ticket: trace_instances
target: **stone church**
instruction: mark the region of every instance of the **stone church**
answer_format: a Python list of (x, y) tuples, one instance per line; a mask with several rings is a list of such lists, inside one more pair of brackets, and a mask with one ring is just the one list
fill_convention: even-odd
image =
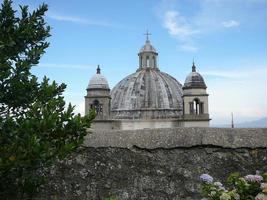
[(188, 127), (208, 127), (210, 119), (209, 116), (207, 87), (203, 78), (197, 71), (193, 61), (192, 72), (187, 76), (183, 85), (173, 77), (166, 73), (161, 71), (158, 65), (158, 54), (156, 50), (152, 45), (147, 35), (147, 37), (144, 45), (140, 50), (138, 54), (139, 60), (139, 66), (135, 73), (130, 74), (117, 83), (111, 91), (107, 79), (101, 73), (100, 67), (98, 65), (96, 73), (90, 80), (87, 89), (87, 94), (85, 97), (85, 113), (87, 114), (91, 108), (95, 108), (97, 115), (93, 123), (93, 129), (114, 129), (127, 130), (153, 128)]

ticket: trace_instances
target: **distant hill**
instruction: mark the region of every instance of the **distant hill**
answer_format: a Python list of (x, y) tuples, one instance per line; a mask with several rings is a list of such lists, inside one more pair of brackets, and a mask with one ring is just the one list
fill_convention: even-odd
[[(267, 117), (263, 118), (258, 120), (245, 122), (243, 123), (235, 124), (235, 128), (267, 128)], [(213, 127), (230, 128), (231, 126), (231, 124), (225, 125), (227, 124), (222, 124), (216, 125), (217, 124), (211, 126)]]
[(244, 123), (236, 124), (236, 127), (241, 128), (267, 128), (267, 117), (260, 119), (255, 121), (245, 122)]

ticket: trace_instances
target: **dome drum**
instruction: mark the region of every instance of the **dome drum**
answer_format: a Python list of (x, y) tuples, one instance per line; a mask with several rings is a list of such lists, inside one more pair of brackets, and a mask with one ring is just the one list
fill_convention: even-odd
[(141, 109), (139, 110), (115, 110), (111, 111), (111, 115), (113, 119), (160, 119), (177, 118), (181, 117), (182, 113), (182, 110), (174, 109)]

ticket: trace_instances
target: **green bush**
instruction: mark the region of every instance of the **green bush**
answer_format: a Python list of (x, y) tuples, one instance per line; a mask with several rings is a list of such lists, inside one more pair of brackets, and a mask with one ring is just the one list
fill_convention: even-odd
[(30, 13), (28, 6), (21, 6), (19, 11), (12, 9), (12, 0), (3, 0), (0, 9), (0, 200), (22, 199), (25, 198), (32, 199), (46, 179), (44, 172), (47, 168), (58, 160), (64, 158), (80, 146), (83, 142), (85, 136), (95, 113), (91, 111), (90, 115), (84, 117), (74, 114), (74, 107), (71, 105), (66, 106), (64, 99), (62, 94), (66, 88), (66, 84), (57, 84), (55, 81), (51, 82), (46, 76), (39, 82), (36, 76), (31, 73), (31, 68), (37, 65), (49, 44), (46, 40), (50, 35), (50, 27), (45, 23), (44, 16), (48, 8), (46, 4), (43, 4), (38, 8)]
[(103, 200), (116, 200), (116, 197), (112, 196), (110, 197), (108, 197)]
[(238, 173), (233, 173), (227, 178), (228, 189), (225, 188), (221, 182), (214, 182), (212, 177), (207, 174), (201, 174), (200, 178), (202, 182), (202, 193), (206, 199), (215, 200), (263, 200), (267, 199), (267, 174), (265, 173), (261, 175), (247, 175), (243, 177)]

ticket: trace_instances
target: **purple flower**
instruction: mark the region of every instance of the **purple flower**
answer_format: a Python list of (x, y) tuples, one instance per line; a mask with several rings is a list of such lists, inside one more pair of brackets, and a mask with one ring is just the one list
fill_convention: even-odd
[(248, 175), (244, 177), (246, 181), (247, 180), (249, 182), (258, 182), (258, 183), (262, 181), (263, 181), (263, 177), (259, 175)]
[(202, 182), (211, 183), (213, 182), (213, 177), (212, 177), (208, 174), (202, 174), (200, 177), (200, 178)]

